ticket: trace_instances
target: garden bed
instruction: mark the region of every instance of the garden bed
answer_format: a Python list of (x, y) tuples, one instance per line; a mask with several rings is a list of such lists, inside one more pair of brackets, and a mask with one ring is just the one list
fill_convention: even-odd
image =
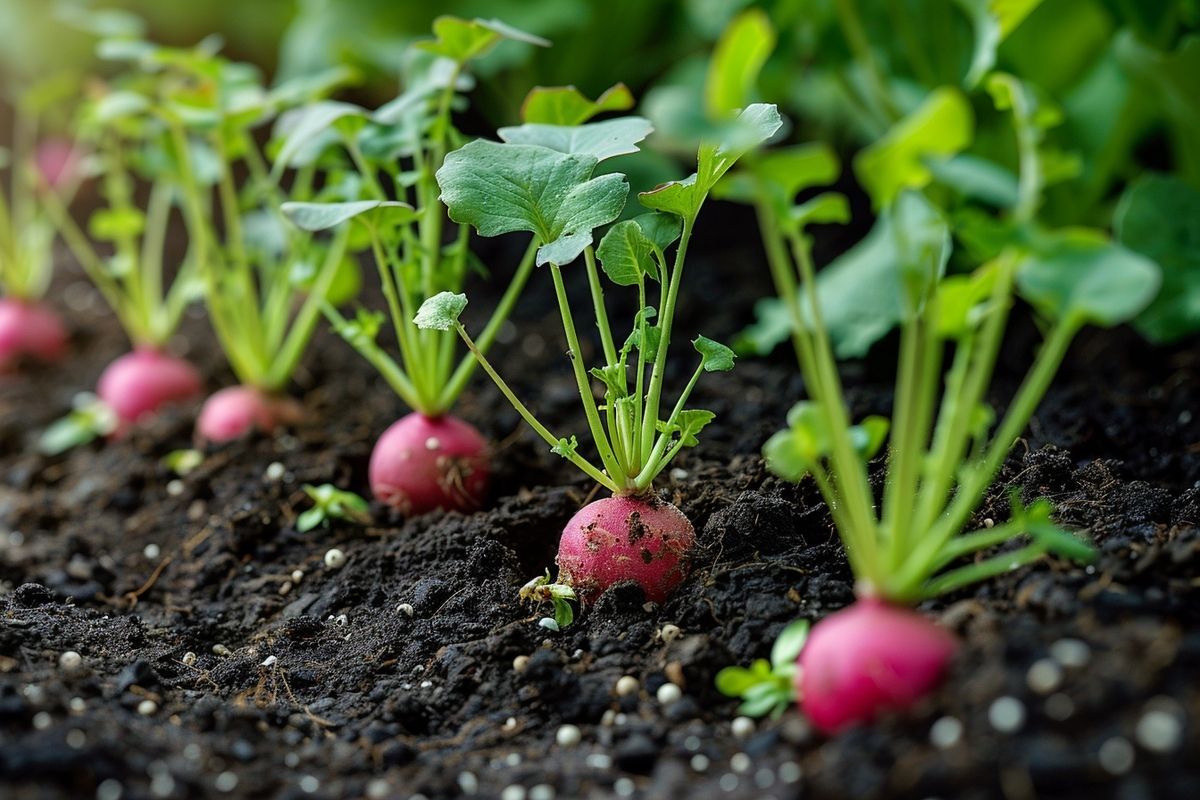
[[(459, 407), (496, 445), (495, 484), (486, 511), (402, 520), (374, 505), (372, 525), (296, 533), (294, 517), (308, 505), (300, 485), (329, 482), (366, 494), (366, 465), (374, 437), (404, 410), (369, 367), (333, 335), (319, 335), (298, 379), (313, 425), (215, 449), (195, 472), (179, 479), (160, 462), (169, 451), (190, 446), (192, 415), (171, 411), (118, 447), (87, 447), (52, 460), (33, 453), (36, 436), (124, 345), (108, 317), (81, 313), (71, 360), (0, 388), (0, 782), (13, 797), (505, 797), (998, 797), (1200, 797), (1200, 768), (1183, 757), (1198, 746), (1200, 631), (1196, 577), (1200, 570), (1200, 421), (1192, 416), (1200, 388), (1200, 348), (1152, 349), (1126, 330), (1084, 335), (976, 520), (1006, 515), (1008, 486), (1053, 500), (1060, 522), (1090, 529), (1101, 555), (1091, 568), (1045, 560), (925, 607), (962, 636), (963, 647), (946, 684), (912, 713), (829, 739), (812, 734), (797, 713), (734, 730), (737, 703), (715, 692), (717, 670), (765, 656), (782, 626), (798, 617), (818, 618), (853, 601), (851, 575), (825, 508), (812, 484), (789, 485), (767, 474), (758, 451), (803, 390), (791, 359), (743, 360), (727, 380), (701, 385), (695, 402), (718, 413), (699, 449), (686, 451), (661, 486), (696, 525), (698, 544), (691, 575), (664, 606), (645, 606), (639, 589), (618, 585), (559, 634), (538, 626), (542, 611), (518, 604), (517, 589), (551, 563), (562, 525), (588, 498), (588, 485), (528, 432), (490, 384), (478, 379)], [(582, 430), (547, 279), (537, 275), (496, 355), (516, 387), (555, 428)], [(754, 300), (771, 292), (757, 255), (719, 248), (718, 231), (689, 270), (690, 302), (677, 328), (729, 339), (748, 320)], [(888, 412), (891, 378), (883, 356), (846, 374), (854, 412)], [(205, 374), (226, 380), (202, 321), (184, 326)], [(1028, 362), (1034, 336), (1010, 336), (999, 372), (1010, 383)], [(683, 687), (682, 699), (662, 705), (655, 691), (669, 679)], [(614, 687), (625, 674), (637, 678), (639, 691), (619, 697)], [(345, 566), (326, 568), (326, 550), (343, 551)], [(82, 654), (81, 667), (59, 664), (64, 650)], [(666, 624), (679, 627), (680, 637), (663, 641)]]

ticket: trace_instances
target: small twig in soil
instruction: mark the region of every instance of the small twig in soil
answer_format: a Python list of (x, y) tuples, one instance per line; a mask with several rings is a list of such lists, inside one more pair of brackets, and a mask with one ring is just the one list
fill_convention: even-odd
[(132, 592), (127, 593), (122, 597), (129, 605), (131, 609), (135, 607), (140, 597), (152, 588), (168, 564), (173, 560), (173, 556), (167, 555), (158, 565), (143, 585), (138, 589)]

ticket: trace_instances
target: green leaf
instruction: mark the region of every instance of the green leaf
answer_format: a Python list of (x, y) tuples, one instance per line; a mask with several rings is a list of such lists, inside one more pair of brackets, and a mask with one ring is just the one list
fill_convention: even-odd
[(468, 302), (466, 295), (443, 291), (425, 300), (419, 308), (414, 318), (414, 322), (420, 330), (449, 330), (458, 324), (458, 319)]
[(699, 444), (698, 436), (701, 431), (716, 418), (715, 413), (706, 410), (694, 409), (688, 409), (680, 412), (674, 424), (668, 427), (666, 422), (660, 420), (655, 429), (673, 436), (677, 434), (685, 447), (693, 447)]
[(355, 319), (346, 321), (335, 328), (336, 332), (349, 343), (355, 346), (364, 346), (374, 343), (384, 322), (384, 313), (360, 308)]
[(575, 454), (578, 447), (578, 441), (576, 436), (573, 435), (568, 438), (560, 438), (557, 443), (551, 448), (551, 452), (564, 458), (568, 458)]
[(715, 196), (750, 204), (757, 203), (763, 192), (778, 216), (785, 216), (799, 193), (808, 188), (833, 182), (840, 174), (840, 162), (833, 150), (825, 143), (813, 143), (772, 150), (755, 158), (747, 169), (726, 177), (714, 190)]
[(82, 393), (74, 398), (73, 403), (74, 408), (67, 416), (51, 424), (43, 433), (39, 439), (38, 448), (41, 453), (48, 456), (54, 456), (113, 433), (117, 429), (118, 421), (116, 413), (108, 406), (96, 397), (88, 393)]
[(542, 38), (516, 29), (498, 20), (469, 20), (447, 15), (435, 19), (432, 26), (436, 39), (417, 42), (414, 46), (453, 60), (461, 64), (484, 55), (501, 41), (506, 39), (548, 48), (551, 43)]
[(1080, 229), (1056, 234), (1040, 245), (1018, 266), (1017, 283), (1020, 293), (1044, 314), (1055, 320), (1067, 320), (1069, 324), (1092, 324), (1109, 327), (1132, 319), (1145, 309), (1158, 292), (1161, 284), (1161, 271), (1154, 262), (1122, 246), (1108, 242), (1102, 233)]
[(708, 114), (713, 118), (720, 119), (748, 105), (752, 97), (761, 69), (775, 46), (775, 32), (766, 13), (760, 9), (751, 9), (742, 13), (730, 23), (715, 46), (705, 82), (705, 103)]
[(645, 207), (677, 215), (686, 220), (694, 220), (707, 195), (740, 158), (772, 137), (783, 124), (776, 106), (769, 104), (753, 104), (742, 111), (726, 130), (725, 138), (718, 144), (707, 143), (700, 146), (697, 161), (697, 172), (687, 178), (662, 184), (647, 192), (639, 193), (639, 200)]
[(542, 244), (537, 256), (537, 264), (554, 263), (561, 265), (572, 262), (592, 241), (592, 230), (619, 217), (629, 190), (623, 174), (610, 174), (590, 178), (598, 160), (590, 155), (562, 153), (535, 145), (510, 145), (478, 139), (451, 153), (436, 174), (443, 200), (454, 222), (471, 224), (485, 237), (521, 230), (532, 232)]
[(558, 597), (552, 597), (551, 600), (554, 611), (554, 620), (560, 629), (568, 627), (574, 622), (574, 611), (572, 605), (568, 600)]
[(658, 251), (663, 252), (681, 236), (682, 228), (680, 220), (674, 215), (658, 213), (646, 213), (633, 218), (646, 237)]
[(928, 161), (951, 157), (971, 144), (973, 128), (973, 115), (967, 99), (956, 89), (944, 87), (933, 91), (918, 108), (891, 128), (883, 137), (860, 152), (854, 162), (855, 173), (871, 197), (875, 208), (880, 209), (892, 204), (905, 189), (923, 189), (933, 178)]
[(325, 509), (318, 506), (307, 510), (298, 516), (296, 524), (296, 530), (301, 533), (306, 533), (314, 529), (327, 521), (327, 517)]
[(590, 100), (573, 86), (555, 87), (534, 87), (525, 98), (521, 110), (521, 119), (525, 123), (556, 125), (578, 125), (603, 112), (626, 110), (634, 106), (634, 97), (624, 83), (618, 83), (605, 91), (594, 101)]
[(612, 225), (599, 244), (596, 254), (606, 275), (616, 284), (622, 286), (637, 285), (647, 275), (654, 280), (658, 280), (658, 269), (653, 257), (654, 244), (647, 238), (638, 222), (634, 220), (626, 220)]
[(643, 140), (652, 132), (653, 128), (649, 121), (641, 117), (623, 117), (604, 121), (572, 126), (527, 123), (520, 126), (500, 128), (497, 133), (503, 141), (513, 144), (538, 145), (563, 153), (592, 155), (599, 161), (614, 157), (638, 152), (637, 144)]
[(162, 458), (162, 464), (169, 470), (182, 477), (192, 472), (203, 463), (204, 453), (195, 449), (182, 449), (172, 451)]
[(1069, 559), (1085, 564), (1093, 563), (1098, 555), (1095, 550), (1086, 539), (1078, 535), (1062, 529), (1052, 523), (1046, 522), (1028, 526), (1027, 531), (1033, 539), (1048, 551)]
[(342, 120), (349, 118), (367, 118), (368, 112), (359, 106), (339, 101), (326, 100), (315, 103), (280, 118), (273, 135), (282, 142), (275, 159), (273, 174), (278, 175), (286, 168), (298, 165), (298, 158), (312, 142)]
[(809, 620), (801, 619), (793, 622), (786, 626), (777, 638), (772, 648), (771, 658), (772, 670), (777, 674), (794, 672), (795, 663), (808, 637), (810, 625)]
[(975, 40), (970, 68), (962, 83), (969, 89), (977, 86), (982, 79), (995, 65), (998, 47), (1007, 37), (1043, 0), (955, 0), (972, 23)]
[(370, 216), (398, 225), (415, 218), (415, 209), (407, 203), (398, 201), (364, 200), (360, 201), (329, 203), (301, 202), (287, 202), (282, 205), (281, 209), (291, 222), (303, 230), (314, 232), (330, 229), (350, 220), (371, 212), (381, 212)]
[(732, 370), (736, 356), (733, 350), (722, 344), (701, 335), (692, 342), (695, 349), (701, 356), (703, 369), (707, 372), (723, 372)]
[(751, 688), (760, 682), (760, 677), (750, 670), (739, 666), (730, 666), (720, 669), (715, 678), (715, 686), (720, 693), (729, 697), (741, 697)]
[(847, 224), (851, 218), (849, 202), (845, 195), (835, 192), (825, 192), (814, 197), (809, 200), (790, 209), (786, 221), (796, 229), (802, 231), (810, 224)]
[[(901, 321), (918, 313), (945, 271), (951, 251), (950, 230), (939, 212), (917, 193), (905, 193), (879, 219), (865, 238), (822, 270), (817, 276), (817, 295), (823, 321), (839, 358), (854, 358), (863, 356), (874, 343)], [(808, 319), (808, 300), (802, 295), (800, 302), (803, 318)]]
[(313, 508), (301, 514), (297, 520), (297, 530), (302, 533), (311, 530), (317, 526), (332, 519), (337, 519), (360, 524), (370, 522), (368, 502), (355, 493), (340, 489), (332, 484), (325, 484), (314, 486), (306, 484), (302, 488), (314, 504)]
[(1009, 209), (1016, 205), (1018, 197), (1018, 179), (1011, 171), (993, 162), (977, 156), (961, 153), (948, 159), (929, 163), (929, 167), (937, 182), (953, 189), (965, 198), (977, 200), (996, 208)]
[(1137, 318), (1134, 324), (1142, 334), (1154, 342), (1170, 343), (1200, 329), (1200, 192), (1177, 177), (1151, 175), (1140, 178), (1125, 189), (1114, 216), (1114, 231), (1123, 245), (1155, 261), (1162, 270), (1162, 289), (1156, 298)]
[(995, 262), (989, 262), (968, 275), (951, 275), (942, 280), (937, 287), (939, 299), (937, 306), (938, 316), (935, 325), (938, 336), (944, 339), (959, 339), (975, 329), (982, 318), (982, 307), (992, 294), (996, 276)]
[[(826, 427), (824, 415), (818, 405), (809, 401), (803, 401), (793, 406), (788, 415), (788, 428), (773, 435), (764, 446), (763, 453), (769, 470), (785, 480), (796, 482), (814, 470), (832, 451), (832, 436)], [(875, 454), (885, 441), (889, 424), (885, 418), (873, 416), (850, 428), (851, 443), (860, 457), (867, 460)]]
[(111, 242), (127, 239), (134, 239), (142, 234), (145, 224), (145, 214), (134, 208), (104, 208), (94, 213), (89, 220), (89, 231), (93, 237), (99, 240)]

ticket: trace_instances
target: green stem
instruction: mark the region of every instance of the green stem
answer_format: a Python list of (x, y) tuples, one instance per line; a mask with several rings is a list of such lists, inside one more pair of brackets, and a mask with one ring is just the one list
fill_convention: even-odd
[(659, 416), (662, 390), (675, 310), (683, 271), (683, 267), (694, 226), (694, 217), (685, 217), (666, 296), (660, 313), (658, 326), (661, 333), (650, 379), (641, 431), (642, 451), (642, 464), (648, 464)]
[(927, 581), (921, 588), (920, 592), (912, 600), (935, 597), (1004, 573), (1025, 565), (1043, 556), (1046, 551), (1045, 546), (1033, 544), (1012, 552), (997, 555), (978, 563), (965, 566), (951, 571)]
[[(421, 411), (421, 401), (412, 383), (399, 365), (381, 348), (365, 337), (347, 337), (343, 335), (344, 339), (381, 374), (398, 396), (411, 408)], [(347, 322), (335, 308), (326, 302), (321, 305), (321, 310), (341, 336)]]
[[(545, 441), (553, 447), (557, 447), (561, 438), (556, 436), (540, 423), (500, 376), (471, 339), (461, 324), (456, 324), (457, 331), (470, 351), (501, 392), (528, 425)], [(614, 493), (620, 493), (620, 487), (610, 478), (577, 453), (571, 452), (563, 456), (598, 483)]]
[(617, 354), (605, 305), (603, 289), (600, 281), (593, 249), (590, 245), (585, 248), (584, 252), (587, 275), (595, 313), (597, 327), (599, 331), (606, 362), (609, 366), (617, 364)]
[(587, 420), (602, 462), (613, 482), (618, 485), (623, 485), (626, 479), (626, 473), (613, 451), (600, 418), (596, 402), (592, 391), (588, 374), (583, 363), (583, 357), (570, 308), (569, 301), (558, 265), (551, 263), (550, 267), (565, 333), (568, 341), (569, 355)]
[[(476, 344), (481, 353), (487, 353), (499, 332), (509, 317), (533, 270), (536, 252), (538, 248), (538, 241), (535, 236), (531, 241), (506, 291), (497, 305)], [(437, 404), (439, 409), (446, 410), (452, 407), (464, 389), (474, 371), (477, 360), (467, 353), (457, 368), (447, 384)]]
[(946, 513), (910, 553), (896, 581), (900, 596), (909, 596), (925, 579), (938, 554), (968, 521), (1016, 440), (1025, 428), (1049, 386), (1080, 324), (1078, 320), (1064, 319), (1055, 324), (1005, 415), (983, 458), (965, 470), (961, 485)]

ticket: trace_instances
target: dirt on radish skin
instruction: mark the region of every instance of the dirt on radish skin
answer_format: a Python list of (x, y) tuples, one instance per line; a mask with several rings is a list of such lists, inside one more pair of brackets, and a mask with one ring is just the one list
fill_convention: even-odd
[(97, 394), (116, 414), (122, 425), (132, 424), (157, 411), (167, 404), (182, 402), (198, 396), (202, 389), (202, 380), (198, 372), (190, 363), (152, 348), (143, 347), (119, 357), (106, 368), (98, 381)]
[(916, 612), (890, 605), (878, 599), (861, 599), (851, 606), (827, 617), (814, 626), (799, 657), (796, 687), (802, 710), (819, 730), (831, 734), (853, 724), (869, 722), (885, 711), (907, 709), (935, 688), (943, 677), (957, 647), (954, 636)]
[(613, 496), (591, 503), (579, 510), (567, 524), (560, 540), (558, 553), (559, 581), (570, 585), (583, 600), (590, 601), (615, 583), (631, 580), (639, 584), (648, 600), (663, 602), (687, 574), (686, 557), (695, 540), (695, 531), (687, 517), (675, 506), (653, 497), (647, 499)]
[(449, 510), (470, 511), (478, 509), (486, 496), (490, 475), (490, 466), (486, 441), (474, 427), (460, 419), (449, 415), (433, 418), (414, 412), (393, 423), (380, 437), (372, 453), (369, 465), (369, 481), (375, 498), (408, 514), (421, 514), (440, 508)]
[(0, 299), (0, 371), (10, 368), (23, 358), (29, 357), (48, 362), (56, 361), (65, 354), (67, 342), (67, 333), (59, 315), (43, 304), (8, 297)]
[(295, 423), (303, 413), (299, 405), (289, 398), (274, 396), (250, 386), (235, 386), (221, 389), (206, 400), (197, 419), (196, 428), (197, 437), (202, 441), (221, 443), (241, 438), (256, 430), (266, 433), (272, 432), (277, 426)]

